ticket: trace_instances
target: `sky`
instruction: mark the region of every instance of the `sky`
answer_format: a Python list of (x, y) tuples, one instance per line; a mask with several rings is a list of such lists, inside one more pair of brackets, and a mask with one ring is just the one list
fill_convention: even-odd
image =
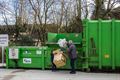
[[(14, 24), (15, 23), (15, 19), (13, 15), (15, 14), (13, 13), (14, 11), (14, 7), (13, 9), (14, 5), (13, 7), (14, 3), (11, 2), (14, 1), (18, 1), (16, 0), (0, 0), (0, 2), (4, 2), (2, 1), (7, 2), (7, 5), (9, 5), (8, 10), (9, 10), (12, 11), (13, 16), (12, 14), (11, 16), (11, 13), (7, 14), (6, 16), (9, 22), (9, 24)], [(5, 24), (4, 21), (3, 16), (0, 12), (0, 25), (4, 25)], [(89, 8), (89, 17), (91, 14), (93, 9)], [(88, 0), (88, 2), (91, 2), (93, 0)], [(114, 7), (118, 7), (119, 5), (118, 4)], [(6, 11), (8, 12), (10, 11)], [(66, 0), (66, 1), (67, 1), (68, 0)], [(83, 4), (82, 3), (82, 5), (83, 5)], [(120, 1), (120, 0), (119, 0), (119, 1)]]
[[(13, 16), (12, 12), (14, 12), (13, 9), (13, 5), (12, 1), (14, 0), (0, 0), (0, 2), (4, 2), (8, 4), (5, 4), (9, 6), (5, 8), (7, 8), (8, 9), (4, 11), (6, 11), (6, 16), (10, 24), (12, 24), (14, 19), (13, 20)], [(1, 9), (0, 11), (0, 25), (4, 25), (5, 24), (4, 21), (4, 15), (1, 13)], [(10, 13), (10, 11), (11, 11), (11, 12)]]

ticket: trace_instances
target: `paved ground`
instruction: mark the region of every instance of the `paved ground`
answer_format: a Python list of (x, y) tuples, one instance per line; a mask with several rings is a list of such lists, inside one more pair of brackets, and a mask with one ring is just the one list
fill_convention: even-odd
[(65, 71), (61, 70), (56, 72), (52, 72), (49, 70), (35, 70), (19, 69), (2, 69), (1, 67), (0, 72), (0, 80), (120, 80), (120, 74), (118, 73), (90, 73), (82, 72), (78, 71), (77, 74), (69, 74), (69, 71)]

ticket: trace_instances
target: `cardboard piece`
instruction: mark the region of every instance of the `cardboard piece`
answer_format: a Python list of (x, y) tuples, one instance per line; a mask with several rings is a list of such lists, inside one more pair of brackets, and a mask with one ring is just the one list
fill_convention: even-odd
[(57, 68), (64, 66), (66, 63), (66, 59), (64, 55), (63, 56), (64, 53), (63, 52), (59, 50), (55, 50), (54, 52), (53, 50), (54, 58), (53, 63), (55, 64)]

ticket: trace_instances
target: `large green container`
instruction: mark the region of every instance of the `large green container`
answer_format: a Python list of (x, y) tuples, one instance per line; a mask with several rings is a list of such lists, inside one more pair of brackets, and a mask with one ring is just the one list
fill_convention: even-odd
[[(80, 57), (82, 49), (81, 42), (82, 44), (82, 34), (80, 33), (57, 33), (59, 34), (55, 33), (48, 33), (48, 39), (47, 43), (46, 43), (49, 48), (50, 49), (46, 51), (45, 58), (45, 68), (50, 68), (51, 62), (50, 58), (51, 60), (51, 55), (50, 55), (53, 49), (60, 49), (59, 45), (57, 43), (59, 39), (64, 39), (64, 37), (67, 41), (72, 40), (75, 45), (76, 45), (78, 58), (76, 62), (76, 68), (79, 69), (80, 69), (82, 64), (81, 65), (80, 58)], [(60, 68), (61, 69), (70, 69), (71, 68), (70, 65), (70, 60), (68, 56), (67, 61), (65, 66)]]
[(31, 47), (25, 46), (27, 47), (23, 46), (18, 46), (20, 47), (14, 46), (16, 47), (8, 47), (6, 50), (6, 64), (7, 68), (11, 67), (16, 68), (20, 68), (18, 67), (23, 68), (40, 68), (44, 69), (44, 64), (45, 66), (44, 60), (45, 62), (44, 58), (44, 54), (47, 48), (48, 47)]
[[(57, 43), (58, 40), (61, 39), (65, 38), (68, 42), (68, 40), (72, 40), (76, 46), (77, 48), (78, 60), (77, 58), (76, 67), (77, 69), (81, 68), (81, 64), (79, 55), (81, 54), (82, 46), (81, 48), (82, 34), (78, 33), (68, 33), (68, 34), (66, 33), (62, 34), (64, 33), (60, 34), (52, 33), (48, 33), (48, 42), (46, 43), (48, 47), (36, 47), (22, 46), (16, 47), (18, 46), (10, 47), (6, 48), (6, 60), (7, 68), (11, 67), (18, 68), (35, 68), (50, 69), (52, 67), (51, 58), (51, 53), (53, 50), (54, 49), (60, 49), (60, 48)], [(70, 66), (70, 61), (68, 56), (66, 64), (64, 67), (60, 68), (61, 69), (68, 69), (72, 68)], [(15, 57), (11, 56), (13, 57), (11, 59), (10, 55), (14, 55), (15, 52)], [(16, 57), (17, 55), (17, 59)], [(14, 54), (11, 54), (12, 53)]]
[(86, 60), (86, 63), (87, 67), (99, 67), (97, 68), (102, 69), (104, 67), (108, 67), (114, 69), (116, 69), (118, 66), (120, 69), (120, 48), (119, 50), (120, 46), (120, 20), (86, 20), (84, 23), (84, 40), (85, 40), (84, 44), (84, 48)]

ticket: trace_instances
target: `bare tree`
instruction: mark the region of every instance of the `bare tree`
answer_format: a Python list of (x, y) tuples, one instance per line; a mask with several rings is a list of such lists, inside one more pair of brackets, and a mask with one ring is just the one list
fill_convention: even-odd
[(92, 15), (92, 19), (100, 19), (98, 18), (105, 19), (109, 19), (109, 17), (108, 16), (112, 9), (114, 9), (116, 4), (118, 3), (118, 0), (94, 0), (94, 5), (95, 3), (94, 8), (94, 10)]
[[(34, 12), (34, 15), (35, 25), (39, 27), (36, 28), (38, 28), (37, 33), (38, 31), (39, 38), (38, 39), (38, 43), (40, 41), (44, 43), (46, 39), (46, 26), (48, 18), (48, 12), (54, 1), (55, 0), (39, 0), (33, 1), (35, 0), (29, 0), (29, 2)], [(34, 29), (33, 27), (32, 29)]]

